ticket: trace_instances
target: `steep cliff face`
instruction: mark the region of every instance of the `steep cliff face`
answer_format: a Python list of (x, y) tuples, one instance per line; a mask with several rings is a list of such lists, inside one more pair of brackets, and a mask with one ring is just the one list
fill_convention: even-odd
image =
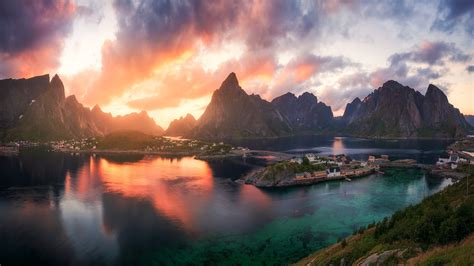
[(10, 79), (0, 80), (0, 129), (12, 128), (20, 120), (20, 116), (23, 115), (27, 108), (37, 100), (40, 95), (46, 91), (49, 85), (49, 75), (45, 75), (26, 79)]
[(274, 99), (271, 103), (280, 111), (280, 113), (286, 117), (290, 123), (291, 127), (296, 131), (319, 131), (329, 127), (333, 122), (334, 117), (331, 108), (322, 102), (318, 102), (317, 97), (310, 93), (306, 92), (298, 97), (291, 93), (287, 93)]
[[(49, 75), (29, 79), (0, 81), (0, 87), (3, 81), (8, 85), (3, 93), (8, 100), (15, 102), (19, 102), (18, 107), (13, 107), (13, 111), (5, 111), (2, 104), (0, 115), (5, 118), (1, 128), (2, 136), (5, 140), (40, 140), (40, 141), (100, 136), (119, 129), (131, 129), (153, 134), (159, 134), (164, 131), (144, 112), (140, 114), (136, 113), (120, 117), (115, 117), (101, 112), (100, 108), (92, 111), (80, 104), (74, 96), (65, 97), (64, 86), (57, 74), (49, 82)], [(18, 93), (16, 88), (20, 88)]]
[(430, 85), (425, 96), (411, 88), (402, 85), (395, 81), (388, 81), (379, 88), (365, 98), (362, 102), (356, 98), (352, 103), (347, 105), (346, 110), (342, 119), (346, 126), (346, 131), (352, 134), (363, 136), (382, 137), (403, 137), (407, 138), (426, 137), (459, 137), (465, 133), (469, 126), (460, 112), (449, 103), (447, 98), (442, 91), (433, 85)]
[(32, 140), (46, 140), (65, 139), (101, 135), (100, 131), (96, 126), (90, 115), (90, 111), (79, 104), (74, 96), (64, 97), (64, 85), (56, 74), (45, 90), (37, 99), (37, 100), (28, 107), (21, 118), (15, 126), (7, 131), (6, 138), (9, 139)]
[(172, 121), (167, 129), (164, 134), (168, 136), (188, 136), (192, 134), (193, 130), (196, 125), (197, 121), (191, 114), (187, 114), (185, 117), (181, 117)]
[(231, 138), (254, 137), (273, 137), (290, 133), (292, 130), (288, 121), (272, 104), (262, 99), (257, 95), (248, 95), (240, 86), (235, 74), (231, 73), (222, 84), (219, 89), (215, 91), (209, 104), (204, 113), (198, 121), (197, 125), (193, 133), (194, 137), (207, 139), (214, 138)]

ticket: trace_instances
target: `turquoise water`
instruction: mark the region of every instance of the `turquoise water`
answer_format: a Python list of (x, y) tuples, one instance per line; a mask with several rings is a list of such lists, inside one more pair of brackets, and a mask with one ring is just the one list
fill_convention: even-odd
[(144, 259), (173, 264), (178, 263), (218, 264), (224, 262), (231, 264), (237, 263), (246, 264), (288, 264), (306, 256), (312, 252), (334, 243), (340, 238), (352, 234), (354, 230), (391, 215), (394, 211), (419, 202), (425, 197), (441, 189), (450, 184), (450, 180), (435, 180), (426, 178), (420, 170), (388, 170), (389, 178), (375, 175), (350, 182), (334, 182), (316, 185), (306, 188), (299, 188), (268, 192), (273, 198), (273, 209), (287, 209), (291, 206), (291, 212), (286, 212), (260, 229), (241, 235), (224, 234), (220, 236), (209, 237), (209, 239), (188, 243), (187, 247), (175, 250), (166, 249), (155, 252), (152, 257)]
[[(428, 178), (418, 170), (387, 170), (385, 175), (374, 175), (349, 182), (337, 181), (310, 186), (273, 190), (262, 190), (249, 185), (241, 185), (232, 181), (255, 167), (247, 161), (233, 160), (207, 162), (196, 160), (190, 157), (168, 158), (153, 156), (98, 156), (51, 153), (33, 150), (21, 153), (18, 157), (0, 157), (0, 265), (84, 265), (95, 264), (150, 265), (192, 264), (202, 265), (225, 264), (289, 264), (350, 234), (360, 227), (381, 219), (442, 189), (449, 184), (449, 180)], [(403, 149), (395, 148), (397, 155), (406, 150), (419, 150), (420, 160), (426, 159), (423, 154), (433, 154), (439, 150), (438, 145), (432, 150), (404, 145)], [(332, 149), (346, 148), (352, 144), (335, 141)], [(357, 148), (357, 154), (363, 154), (363, 148)]]

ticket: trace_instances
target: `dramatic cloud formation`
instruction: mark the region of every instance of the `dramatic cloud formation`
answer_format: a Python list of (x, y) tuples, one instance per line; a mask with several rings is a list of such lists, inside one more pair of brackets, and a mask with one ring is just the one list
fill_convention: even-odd
[(462, 96), (470, 93), (468, 83), (472, 81), (474, 46), (472, 41), (474, 24), (472, 1), (384, 1), (362, 0), (259, 0), (237, 1), (220, 0), (212, 1), (190, 0), (177, 1), (161, 0), (112, 0), (99, 2), (91, 0), (57, 0), (19, 1), (8, 0), (0, 2), (0, 77), (31, 76), (59, 70), (69, 94), (75, 94), (80, 101), (89, 106), (100, 104), (106, 110), (118, 114), (147, 109), (164, 128), (171, 119), (191, 112), (198, 118), (212, 93), (230, 72), (236, 73), (243, 88), (249, 93), (256, 93), (269, 100), (289, 91), (299, 94), (308, 91), (315, 93), (319, 99), (331, 105), (337, 114), (341, 114), (345, 105), (355, 97), (362, 97), (390, 78), (424, 92), (429, 82), (449, 89), (450, 99), (465, 112), (474, 113), (474, 108)]
[(433, 25), (433, 28), (451, 33), (454, 31), (457, 26), (464, 27), (465, 31), (472, 36), (474, 36), (474, 1), (468, 0), (441, 0), (439, 4), (438, 11), (438, 15)]
[(39, 0), (35, 1), (19, 0), (6, 0), (0, 2), (0, 76), (14, 76), (19, 77), (37, 74), (47, 71), (52, 71), (59, 66), (59, 57), (63, 44), (64, 39), (70, 31), (75, 12), (75, 6), (72, 2), (67, 0), (61, 1)]

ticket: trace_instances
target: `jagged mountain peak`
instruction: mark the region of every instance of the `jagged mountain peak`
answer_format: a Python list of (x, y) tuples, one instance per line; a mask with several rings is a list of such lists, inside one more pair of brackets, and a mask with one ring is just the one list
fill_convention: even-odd
[(305, 92), (299, 96), (298, 99), (308, 103), (313, 103), (311, 102), (317, 103), (318, 101), (317, 97), (312, 93), (309, 92)]
[(403, 88), (406, 86), (404, 86), (398, 82), (394, 80), (389, 80), (384, 83), (383, 84), (381, 88)]
[(178, 119), (174, 119), (170, 124), (165, 132), (165, 135), (170, 136), (187, 136), (191, 134), (193, 129), (196, 125), (197, 121), (192, 115), (188, 113), (185, 117), (182, 116)]
[(239, 92), (239, 93), (243, 92), (245, 93), (240, 86), (236, 75), (234, 72), (231, 72), (227, 77), (222, 83), (220, 87), (217, 91), (222, 92)]
[(361, 103), (362, 102), (360, 98), (358, 97), (357, 97), (350, 103)]
[(424, 96), (418, 91), (392, 80), (388, 80), (384, 85), (367, 96), (362, 103), (355, 100), (347, 106), (342, 120), (347, 124), (347, 130), (352, 134), (366, 136), (389, 137), (405, 137), (409, 138), (424, 137), (458, 137), (463, 135), (466, 131), (467, 127), (467, 123), (459, 111), (450, 104), (446, 96), (440, 89), (433, 85), (429, 86), (427, 91)]
[(90, 110), (95, 113), (98, 112), (102, 113), (103, 112), (99, 105), (95, 104), (97, 105), (93, 105), (95, 106)]
[(447, 100), (447, 98), (444, 92), (436, 86), (432, 84), (429, 84), (428, 88), (425, 94), (425, 97), (440, 97)]
[(57, 100), (61, 101), (65, 99), (65, 91), (63, 83), (57, 74), (51, 79), (49, 86), (49, 90), (56, 99)]

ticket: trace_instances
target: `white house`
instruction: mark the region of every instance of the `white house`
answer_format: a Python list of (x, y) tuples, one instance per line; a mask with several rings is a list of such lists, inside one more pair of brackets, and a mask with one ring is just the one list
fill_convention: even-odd
[(339, 167), (331, 167), (328, 169), (326, 169), (327, 177), (329, 178), (333, 177), (337, 177), (341, 176), (341, 172)]
[(312, 153), (305, 154), (305, 157), (307, 157), (309, 161), (309, 162), (313, 162), (316, 161), (316, 157), (313, 153)]
[(450, 157), (448, 153), (444, 153), (440, 155), (437, 162), (436, 163), (437, 166), (442, 166), (450, 162)]

